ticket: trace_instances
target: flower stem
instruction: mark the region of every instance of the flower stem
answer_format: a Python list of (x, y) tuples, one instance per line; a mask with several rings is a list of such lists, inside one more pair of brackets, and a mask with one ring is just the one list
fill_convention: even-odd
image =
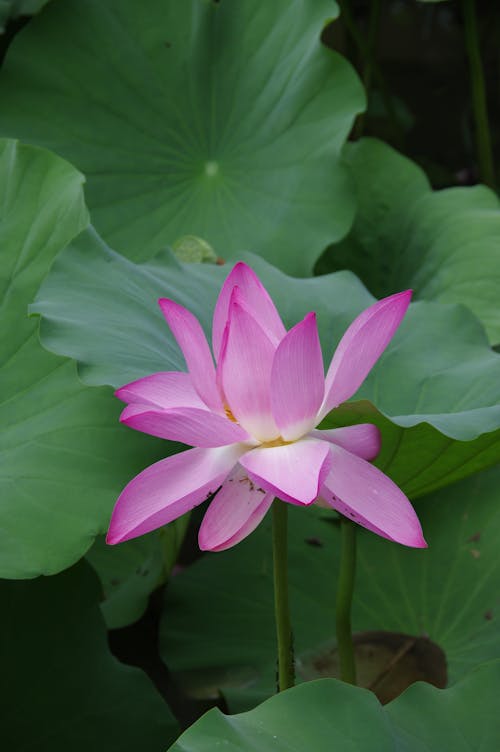
[(356, 670), (355, 659), (351, 628), (351, 609), (355, 577), (356, 553), (356, 525), (348, 519), (341, 517), (341, 553), (340, 568), (336, 604), (336, 621), (337, 647), (340, 663), (340, 678), (344, 681), (356, 685)]
[(291, 625), (289, 608), (288, 593), (287, 548), (287, 504), (275, 498), (272, 509), (273, 531), (274, 592), (275, 614), (278, 649), (278, 691), (286, 690), (294, 685), (294, 666)]
[(481, 180), (490, 187), (495, 188), (495, 182), (494, 167), (486, 100), (484, 75), (481, 57), (475, 4), (475, 0), (462, 0), (466, 51), (469, 59), (470, 76), (474, 114), (478, 160)]

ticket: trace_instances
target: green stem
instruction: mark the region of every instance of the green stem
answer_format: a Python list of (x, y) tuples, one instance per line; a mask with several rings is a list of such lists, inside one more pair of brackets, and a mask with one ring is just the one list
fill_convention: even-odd
[(462, 0), (464, 22), (465, 44), (468, 56), (475, 123), (476, 141), (479, 166), (481, 181), (495, 189), (495, 178), (491, 139), (487, 110), (484, 75), (481, 58), (475, 4), (475, 0)]
[(275, 498), (272, 509), (273, 529), (274, 594), (275, 614), (278, 649), (278, 691), (286, 690), (294, 685), (294, 667), (291, 624), (289, 611), (288, 588), (287, 541), (287, 504)]
[(381, 0), (372, 0), (370, 8), (370, 16), (366, 50), (367, 50), (363, 69), (363, 82), (368, 93), (371, 86), (373, 67), (375, 60), (375, 51), (380, 22), (381, 8)]
[(336, 619), (337, 647), (340, 664), (340, 678), (344, 681), (356, 685), (356, 669), (351, 627), (351, 610), (355, 577), (356, 553), (356, 525), (347, 518), (341, 518), (341, 554), (339, 578), (336, 603)]
[[(374, 45), (378, 28), (381, 7), (378, 0), (374, 0), (374, 8), (372, 5), (370, 23), (369, 37), (367, 41), (359, 30), (351, 12), (349, 0), (337, 0), (341, 11), (341, 16), (346, 28), (358, 50), (359, 54), (363, 61), (363, 79), (366, 86), (371, 86), (372, 77), (378, 88), (391, 126), (393, 139), (398, 147), (402, 148), (404, 141), (404, 134), (391, 96), (380, 68), (374, 57), (371, 46)], [(353, 136), (360, 135), (355, 130)], [(364, 128), (364, 123), (360, 126), (356, 128)]]
[[(379, 27), (381, 10), (381, 0), (372, 0), (370, 7), (370, 14), (368, 32), (363, 63), (362, 78), (367, 98), (369, 99), (372, 82), (373, 67), (375, 63), (375, 50)], [(366, 112), (358, 114), (353, 132), (353, 138), (358, 139), (362, 137), (365, 125)]]

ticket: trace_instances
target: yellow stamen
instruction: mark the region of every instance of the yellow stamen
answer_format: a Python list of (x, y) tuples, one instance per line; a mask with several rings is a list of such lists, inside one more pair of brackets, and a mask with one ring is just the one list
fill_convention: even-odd
[[(275, 439), (270, 441), (260, 443), (258, 447), (265, 448), (270, 448), (288, 445), (294, 443), (293, 441), (286, 441), (280, 436)], [(225, 402), (224, 407), (224, 411), (227, 418), (234, 423), (238, 423), (229, 406)]]
[(288, 441), (284, 440), (280, 435), (279, 437), (271, 441), (263, 442), (260, 445), (260, 447), (265, 448), (269, 448), (283, 446), (288, 445), (294, 443), (293, 441)]
[(227, 418), (231, 421), (235, 423), (237, 423), (237, 421), (228, 405), (224, 405), (224, 410)]

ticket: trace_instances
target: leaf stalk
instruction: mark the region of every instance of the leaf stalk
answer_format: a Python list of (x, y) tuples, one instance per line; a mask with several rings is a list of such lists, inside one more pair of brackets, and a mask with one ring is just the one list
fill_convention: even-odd
[(487, 185), (494, 189), (496, 184), (490, 130), (487, 110), (485, 81), (480, 49), (475, 0), (462, 0), (464, 25), (465, 45), (469, 62), (470, 79), (475, 125), (476, 142), (480, 176), (481, 180)]
[(356, 525), (349, 519), (341, 517), (341, 553), (339, 577), (336, 602), (336, 624), (337, 648), (340, 665), (340, 677), (343, 681), (356, 685), (356, 669), (354, 647), (352, 638), (351, 617), (351, 612), (355, 579), (356, 557)]

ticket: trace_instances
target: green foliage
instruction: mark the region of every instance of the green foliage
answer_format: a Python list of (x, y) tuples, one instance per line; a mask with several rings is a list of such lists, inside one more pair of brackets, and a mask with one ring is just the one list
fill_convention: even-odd
[[(500, 322), (500, 207), (496, 193), (482, 186), (434, 191), (420, 166), (373, 137), (345, 143), (366, 98), (352, 65), (332, 48), (344, 50), (361, 69), (371, 107), (352, 132), (387, 133), (447, 183), (475, 177), (472, 135), (477, 135), (481, 176), (493, 175), (494, 166), (483, 148), (489, 139), (479, 45), (494, 10), (475, 28), (474, 14), (450, 14), (444, 9), (312, 0), (53, 0), (0, 0), (0, 93), (0, 134), (30, 143), (0, 138), (0, 578), (1, 601), (0, 652), (3, 682), (1, 739), (7, 750), (164, 752), (180, 731), (170, 710), (143, 672), (118, 662), (108, 650), (105, 627), (117, 630), (141, 619), (157, 591), (144, 621), (154, 632), (160, 586), (166, 586), (160, 634), (162, 666), (154, 645), (129, 645), (156, 679), (170, 671), (173, 706), (190, 720), (192, 704), (224, 701), (231, 711), (255, 710), (232, 718), (211, 710), (171, 747), (172, 752), (251, 751), (420, 752), (496, 750), (500, 736), (499, 697), (500, 655), (499, 607), (500, 467), (500, 400)], [(447, 689), (417, 683), (383, 708), (371, 692), (339, 683), (334, 609), (340, 553), (338, 516), (317, 506), (290, 509), (290, 591), (298, 687), (269, 700), (277, 685), (270, 518), (235, 549), (203, 557), (172, 575), (189, 522), (189, 514), (148, 535), (111, 548), (103, 540), (113, 505), (123, 485), (148, 464), (184, 448), (122, 427), (111, 388), (156, 371), (185, 370), (185, 364), (156, 303), (169, 296), (193, 311), (209, 336), (215, 299), (233, 262), (241, 257), (252, 264), (276, 302), (288, 328), (315, 309), (326, 363), (351, 320), (377, 298), (412, 286), (414, 301), (396, 336), (355, 397), (326, 416), (322, 428), (367, 422), (379, 425), (383, 445), (376, 462), (414, 500), (430, 548), (406, 549), (360, 528), (353, 622), (359, 683), (388, 700), (421, 675)], [(392, 57), (375, 59), (393, 23), (400, 23), (402, 47), (419, 17), (425, 18), (427, 67), (434, 81), (436, 27), (445, 25), (455, 41), (463, 34), (473, 61), (471, 82), (476, 134), (470, 131), (467, 92), (460, 87), (453, 130), (464, 134), (465, 154), (442, 160), (415, 147), (422, 118), (408, 94), (407, 67), (396, 71), (405, 85), (390, 92)], [(180, 561), (192, 560), (190, 535)], [(428, 649), (426, 668), (415, 645)]]
[[(481, 326), (464, 307), (422, 302), (411, 306), (405, 322), (357, 395), (370, 402), (349, 403), (327, 417), (327, 423), (377, 422), (383, 432), (383, 450), (378, 463), (415, 497), (497, 462), (500, 449), (500, 356), (491, 351)], [(79, 360), (79, 373), (87, 383), (117, 386), (156, 371), (184, 369), (182, 356), (156, 303), (159, 296), (170, 297), (193, 311), (209, 334), (214, 303), (227, 269), (208, 264), (182, 265), (168, 252), (163, 252), (150, 262), (136, 265), (112, 251), (91, 231), (81, 234), (56, 261), (31, 310), (42, 314), (41, 335), (45, 347)], [(326, 363), (349, 322), (374, 300), (351, 273), (339, 273), (312, 279), (292, 279), (257, 257), (248, 258), (268, 288), (289, 327), (315, 309)]]
[(10, 19), (19, 17), (20, 16), (28, 16), (37, 13), (49, 0), (0, 0), (0, 34), (4, 31), (7, 23)]
[[(349, 230), (355, 208), (346, 171), (339, 163), (339, 154), (356, 114), (364, 107), (363, 91), (353, 71), (342, 57), (321, 45), (319, 38), (324, 24), (339, 12), (332, 0), (275, 0), (271, 3), (242, 0), (217, 4), (203, 0), (145, 0), (138, 6), (136, 0), (69, 0), (49, 6), (15, 41), (7, 57), (0, 86), (0, 131), (52, 149), (74, 163), (88, 178), (86, 196), (96, 226), (106, 239), (135, 258), (146, 258), (184, 234), (194, 234), (207, 240), (218, 256), (227, 257), (250, 247), (293, 274), (309, 274), (315, 261), (327, 244), (341, 238)], [(43, 112), (43, 117), (33, 118), (33, 112)]]
[(452, 689), (441, 691), (422, 683), (412, 686), (399, 698), (386, 707), (381, 707), (371, 693), (335, 680), (311, 682), (275, 696), (253, 711), (232, 717), (224, 716), (219, 710), (212, 710), (181, 736), (170, 752), (208, 752), (219, 747), (236, 752), (259, 752), (272, 749), (278, 752), (303, 752), (308, 749), (317, 752), (436, 752), (451, 748), (457, 752), (477, 752), (495, 749), (500, 735), (500, 719), (497, 710), (497, 699), (500, 688), (500, 662), (494, 662), (481, 668)]
[(86, 557), (99, 576), (102, 584), (104, 598), (101, 604), (101, 610), (108, 628), (113, 629), (123, 627), (136, 621), (141, 617), (146, 609), (150, 594), (160, 585), (167, 581), (176, 562), (189, 520), (189, 513), (155, 532), (113, 547), (107, 545), (102, 537), (97, 538)]
[[(454, 682), (479, 664), (498, 657), (500, 649), (498, 582), (500, 577), (498, 542), (500, 534), (500, 470), (495, 468), (427, 497), (416, 507), (430, 548), (423, 550), (409, 549), (358, 529), (358, 563), (352, 627), (357, 632), (386, 630), (416, 637), (426, 635), (445, 651), (450, 682)], [(221, 689), (232, 711), (245, 710), (268, 697), (275, 689), (276, 648), (272, 612), (272, 554), (268, 519), (253, 535), (233, 550), (204, 557), (174, 579), (167, 592), (165, 614), (161, 629), (162, 657), (185, 687), (197, 697), (215, 697)], [(338, 577), (340, 538), (333, 511), (294, 508), (290, 510), (290, 594), (298, 679), (311, 678), (311, 663), (315, 656), (327, 675), (334, 666), (330, 656), (334, 647), (335, 595)], [(362, 678), (366, 657), (358, 657), (358, 672)]]
[(6, 690), (2, 695), (2, 742), (8, 750), (27, 749), (33, 745), (41, 752), (89, 752), (132, 752), (139, 749), (149, 752), (162, 752), (176, 738), (178, 731), (177, 723), (149, 680), (140, 670), (120, 664), (108, 651), (105, 627), (100, 616), (98, 604), (100, 591), (97, 579), (88, 566), (82, 563), (57, 576), (27, 581), (0, 581), (0, 590), (3, 612), (0, 629), (2, 680)]
[(188, 235), (178, 239), (172, 246), (173, 252), (180, 261), (187, 263), (216, 263), (218, 258), (210, 245), (202, 239), (192, 235)]
[(10, 0), (0, 0), (0, 35), (5, 29), (5, 25), (9, 18), (11, 10), (10, 4)]
[(380, 297), (408, 287), (414, 288), (414, 298), (449, 303), (465, 303), (482, 320), (493, 345), (500, 343), (500, 205), (496, 194), (484, 186), (453, 188), (433, 192), (427, 179), (419, 166), (376, 139), (365, 139), (345, 146), (344, 163), (350, 170), (355, 182), (358, 202), (354, 225), (346, 238), (330, 248), (317, 265), (322, 272), (349, 269), (355, 272), (375, 296)]
[(101, 604), (101, 611), (109, 629), (119, 628), (137, 621), (145, 611), (150, 593), (163, 581), (163, 560), (158, 531), (115, 547), (108, 546), (103, 537), (96, 538), (92, 547), (86, 554), (86, 558), (100, 577), (104, 598)]
[[(78, 380), (74, 363), (46, 352), (39, 344), (36, 320), (27, 318), (27, 308), (55, 256), (89, 221), (83, 202), (82, 175), (64, 161), (42, 150), (3, 139), (0, 143), (0, 244), (2, 251), (1, 289), (2, 295), (1, 313), (3, 336), (0, 346), (0, 421), (2, 428), (0, 443), (0, 573), (3, 577), (22, 578), (57, 572), (75, 562), (90, 546), (95, 536), (105, 531), (116, 496), (130, 476), (159, 455), (159, 443), (125, 430), (118, 423), (119, 408), (109, 390), (90, 390)], [(163, 442), (163, 455), (176, 448)]]

